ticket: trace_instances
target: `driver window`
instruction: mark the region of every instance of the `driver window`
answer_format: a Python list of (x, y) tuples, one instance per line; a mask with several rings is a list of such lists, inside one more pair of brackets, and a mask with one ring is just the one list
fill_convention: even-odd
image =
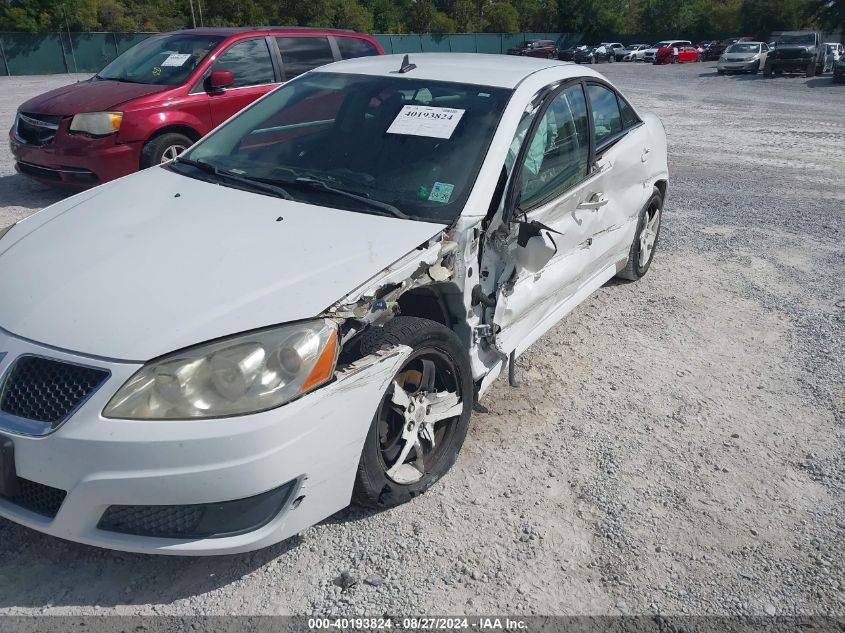
[(268, 46), (264, 38), (256, 38), (238, 42), (226, 49), (218, 58), (212, 70), (226, 70), (231, 71), (234, 77), (233, 88), (273, 83), (275, 79), (273, 67)]
[(589, 152), (589, 133), (587, 109), (583, 90), (580, 84), (566, 89), (556, 96), (542, 116), (528, 147), (522, 167), (522, 177), (520, 203), (521, 209), (528, 209), (559, 196), (586, 177)]

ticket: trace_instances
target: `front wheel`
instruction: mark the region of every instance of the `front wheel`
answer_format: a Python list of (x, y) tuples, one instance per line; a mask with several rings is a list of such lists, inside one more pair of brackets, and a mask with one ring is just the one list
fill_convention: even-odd
[(773, 75), (773, 70), (771, 64), (767, 61), (764, 66), (763, 72), (763, 76), (767, 78), (771, 78)]
[(806, 71), (805, 76), (809, 78), (815, 76), (816, 72), (816, 65), (815, 61), (811, 61), (808, 65)]
[(460, 339), (451, 330), (436, 322), (414, 317), (396, 317), (382, 327), (373, 327), (361, 336), (360, 350), (363, 357), (386, 347), (405, 344), (413, 350), (391, 381), (379, 405), (366, 438), (359, 465), (352, 499), (360, 505), (377, 508), (388, 508), (404, 503), (423, 493), (448, 471), (454, 463), (466, 436), (473, 402), (473, 388), (469, 360)]
[(660, 230), (663, 201), (659, 190), (655, 188), (651, 197), (640, 214), (634, 239), (630, 248), (626, 267), (616, 275), (621, 278), (636, 281), (646, 274), (653, 259)]
[(141, 169), (168, 162), (176, 158), (184, 151), (193, 144), (193, 141), (185, 135), (177, 133), (165, 133), (152, 139), (145, 144), (142, 151), (141, 160)]

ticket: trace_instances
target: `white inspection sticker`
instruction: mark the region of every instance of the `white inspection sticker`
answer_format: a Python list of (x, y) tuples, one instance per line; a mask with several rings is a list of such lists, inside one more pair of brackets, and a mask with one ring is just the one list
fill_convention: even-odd
[(162, 67), (179, 67), (183, 65), (191, 56), (190, 52), (185, 54), (172, 53), (159, 65)]
[(465, 110), (449, 108), (413, 105), (405, 105), (386, 131), (391, 134), (411, 135), (447, 139), (451, 137)]

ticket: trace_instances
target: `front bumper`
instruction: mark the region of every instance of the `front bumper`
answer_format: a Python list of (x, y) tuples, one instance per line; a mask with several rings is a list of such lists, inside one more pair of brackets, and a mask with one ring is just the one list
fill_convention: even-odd
[(137, 171), (140, 165), (141, 143), (118, 143), (116, 134), (98, 139), (67, 133), (69, 123), (66, 119), (60, 127), (53, 142), (43, 145), (27, 144), (17, 137), (13, 126), (9, 133), (9, 145), (16, 162), (16, 169), (21, 173), (45, 183), (71, 189), (80, 190), (101, 184)]
[(742, 62), (736, 61), (719, 61), (717, 65), (717, 70), (728, 72), (748, 72), (757, 69), (759, 63), (756, 59), (751, 61), (746, 61)]
[[(114, 392), (139, 368), (136, 364), (87, 358), (30, 343), (0, 330), (0, 376), (22, 354), (35, 354), (59, 360), (99, 366), (110, 371), (112, 376), (64, 423), (48, 436), (32, 437), (4, 430), (0, 412), (0, 434), (13, 442), (17, 477), (67, 494), (59, 498), (53, 519), (18, 503), (16, 498), (0, 497), (0, 516), (50, 535), (90, 545), (133, 552), (187, 555), (229, 554), (253, 550), (279, 542), (320, 521), (348, 505), (363, 444), (378, 402), (410, 349), (398, 347), (343, 369), (333, 383), (273, 411), (225, 419), (178, 421), (128, 421), (102, 418), (101, 412)], [(279, 489), (289, 483), (291, 487), (276, 515), (252, 531), (210, 538), (194, 537), (175, 538), (129, 534), (99, 527), (107, 509), (114, 506), (164, 506), (214, 504), (244, 499)]]
[(772, 59), (771, 57), (767, 60), (767, 64), (774, 70), (789, 72), (802, 73), (807, 71), (808, 66), (814, 62), (813, 58), (809, 57), (792, 58), (784, 59)]

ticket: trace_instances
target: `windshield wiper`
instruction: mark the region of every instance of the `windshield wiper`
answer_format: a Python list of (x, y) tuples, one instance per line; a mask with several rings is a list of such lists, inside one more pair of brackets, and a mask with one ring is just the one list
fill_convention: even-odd
[(355, 200), (374, 210), (381, 211), (381, 214), (391, 216), (402, 219), (410, 219), (410, 217), (391, 204), (379, 201), (342, 189), (332, 186), (319, 179), (304, 177), (300, 177), (295, 179), (291, 184), (299, 185), (314, 189), (328, 192), (351, 199)]
[(228, 171), (221, 170), (216, 166), (201, 160), (196, 160), (184, 158), (176, 158), (175, 162), (192, 166), (197, 168), (218, 178), (238, 183), (251, 190), (269, 194), (288, 200), (294, 200), (294, 197), (286, 190), (279, 186), (267, 183), (258, 179), (245, 176), (241, 176)]

